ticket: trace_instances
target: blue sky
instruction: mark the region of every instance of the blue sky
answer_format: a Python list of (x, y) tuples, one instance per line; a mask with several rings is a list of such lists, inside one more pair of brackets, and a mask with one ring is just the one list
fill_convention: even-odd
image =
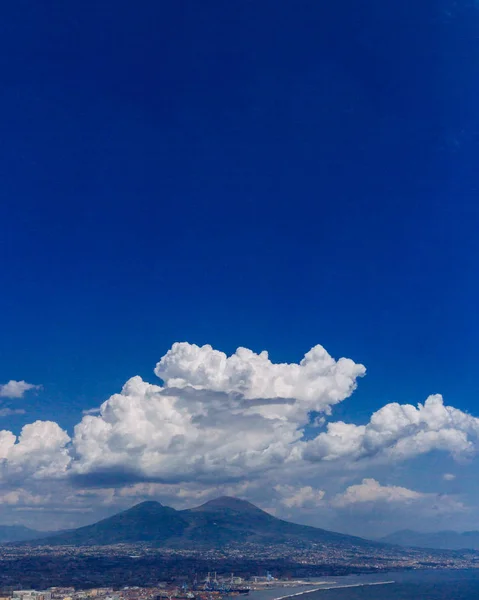
[[(135, 374), (157, 384), (152, 368), (176, 341), (211, 345), (229, 355), (240, 345), (258, 352), (267, 349), (273, 363), (297, 363), (314, 344), (322, 344), (335, 359), (346, 355), (369, 371), (352, 397), (332, 409), (334, 418), (361, 424), (388, 402), (418, 404), (431, 394), (442, 393), (447, 404), (477, 415), (478, 257), (477, 159), (479, 147), (478, 8), (467, 2), (423, 2), (412, 10), (398, 0), (357, 3), (183, 2), (49, 3), (47, 9), (29, 0), (6, 7), (0, 39), (2, 67), (0, 174), (1, 206), (0, 382), (23, 380), (44, 386), (6, 404), (26, 413), (4, 417), (2, 426), (18, 435), (22, 426), (38, 419), (55, 421), (71, 435), (84, 410), (98, 406)], [(412, 467), (403, 477), (413, 489), (420, 479)]]

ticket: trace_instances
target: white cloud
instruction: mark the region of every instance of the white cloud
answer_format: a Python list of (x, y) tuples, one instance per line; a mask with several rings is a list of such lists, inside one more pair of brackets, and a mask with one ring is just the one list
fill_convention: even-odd
[(445, 473), (443, 476), (443, 479), (446, 481), (452, 481), (456, 479), (456, 476), (453, 474), (449, 473)]
[(224, 480), (247, 476), (284, 463), (291, 453), (290, 445), (299, 440), (302, 434), (295, 423), (277, 419), (265, 418), (258, 414), (250, 414), (242, 398), (222, 393), (208, 393), (198, 390), (171, 391), (146, 383), (138, 376), (127, 382), (121, 393), (113, 396), (103, 404), (99, 416), (86, 415), (76, 427), (73, 443), (76, 457), (73, 469), (76, 474), (86, 474), (116, 471), (122, 475), (129, 474), (145, 479), (172, 481), (202, 480), (211, 482), (217, 479)]
[(196, 389), (240, 394), (247, 400), (271, 398), (295, 399), (295, 403), (266, 405), (250, 406), (250, 411), (259, 413), (268, 418), (286, 418), (292, 415), (301, 419), (310, 411), (329, 412), (330, 407), (350, 396), (356, 387), (356, 379), (364, 375), (366, 371), (364, 366), (343, 357), (336, 362), (322, 346), (318, 345), (311, 349), (298, 364), (276, 364), (271, 362), (266, 351), (257, 354), (247, 348), (238, 348), (234, 354), (229, 357), (207, 345), (200, 347), (185, 342), (175, 344), (157, 364), (155, 370), (156, 375), (162, 379), (169, 388), (182, 388), (190, 386)]
[(64, 477), (71, 460), (67, 446), (70, 440), (69, 436), (56, 423), (49, 421), (38, 421), (24, 426), (18, 439), (12, 432), (6, 430), (0, 431), (0, 479), (11, 481), (32, 477), (35, 479)]
[(479, 419), (452, 407), (444, 405), (441, 395), (433, 395), (428, 398), (424, 405), (419, 404), (417, 408), (411, 405), (388, 404), (373, 414), (368, 424), (359, 426), (342, 422), (329, 423), (326, 432), (321, 433), (313, 440), (304, 445), (304, 458), (313, 461), (331, 461), (340, 459), (354, 461), (371, 458), (377, 458), (390, 462), (402, 461), (435, 450), (442, 450), (450, 453), (456, 458), (472, 455), (476, 450), (479, 431)]
[(460, 513), (466, 511), (467, 507), (461, 502), (449, 496), (444, 495), (418, 492), (404, 487), (391, 485), (382, 485), (373, 478), (364, 478), (360, 484), (351, 485), (342, 493), (336, 495), (331, 501), (332, 506), (340, 509), (367, 506), (368, 510), (377, 510), (379, 505), (383, 510), (386, 505), (394, 511), (400, 508), (410, 507), (425, 514), (433, 514)]
[(259, 355), (241, 347), (231, 358), (207, 346), (200, 347), (184, 343), (174, 345), (158, 364), (155, 371), (165, 382), (165, 387), (150, 384), (137, 377), (130, 379), (119, 394), (115, 394), (101, 406), (99, 416), (86, 415), (76, 427), (73, 443), (76, 457), (72, 470), (79, 475), (115, 471), (146, 479), (173, 481), (201, 480), (210, 482), (219, 479), (224, 481), (253, 476), (269, 469), (274, 469), (295, 458), (295, 446), (303, 435), (302, 428), (308, 423), (310, 411), (329, 411), (331, 406), (349, 397), (356, 385), (356, 378), (364, 373), (364, 367), (348, 359), (335, 360), (319, 345), (307, 353), (299, 364), (273, 364), (265, 351)]
[[(327, 431), (308, 441), (302, 439), (312, 411), (327, 414), (332, 406), (348, 397), (355, 388), (357, 378), (365, 373), (364, 367), (344, 358), (335, 361), (321, 346), (316, 346), (297, 364), (273, 364), (265, 351), (259, 354), (241, 347), (230, 357), (207, 346), (176, 343), (157, 364), (155, 371), (165, 382), (164, 386), (147, 383), (137, 376), (130, 379), (119, 394), (114, 394), (98, 409), (88, 410), (75, 429), (73, 440), (53, 422), (39, 422), (25, 427), (18, 441), (9, 431), (1, 433), (8, 442), (9, 453), (3, 468), (4, 473), (19, 473), (22, 456), (28, 456), (31, 443), (26, 436), (34, 428), (36, 444), (32, 461), (24, 460), (36, 477), (67, 474), (100, 478), (111, 477), (119, 483), (133, 480), (169, 483), (202, 481), (211, 485), (254, 477), (279, 468), (309, 469), (312, 462), (355, 461), (378, 457), (389, 462), (399, 461), (436, 449), (447, 450), (455, 456), (467, 454), (474, 450), (479, 427), (479, 420), (456, 409), (444, 406), (441, 396), (430, 396), (423, 406), (389, 404), (373, 414), (367, 426), (330, 421)], [(50, 462), (32, 471), (46, 453)]]
[(85, 415), (96, 415), (100, 413), (100, 409), (99, 407), (95, 407), (97, 408), (86, 409), (82, 411), (82, 414)]
[(4, 408), (0, 408), (0, 417), (4, 417), (8, 416), (21, 414), (25, 414), (25, 410), (23, 409), (13, 409), (6, 407)]
[(337, 507), (344, 507), (355, 504), (382, 501), (390, 503), (410, 503), (424, 498), (425, 494), (420, 493), (400, 486), (382, 486), (379, 482), (372, 478), (364, 478), (362, 483), (350, 486), (342, 493), (337, 495), (331, 503)]
[(38, 494), (34, 494), (29, 491), (22, 488), (18, 488), (10, 491), (0, 492), (0, 504), (4, 505), (17, 507), (22, 506), (36, 506), (43, 505), (51, 499)]
[[(157, 364), (155, 371), (165, 384), (155, 385), (135, 376), (97, 409), (88, 410), (76, 426), (72, 440), (55, 422), (39, 421), (25, 426), (18, 438), (11, 431), (0, 431), (0, 479), (4, 494), (10, 494), (3, 504), (29, 508), (39, 506), (33, 499), (43, 498), (45, 505), (57, 507), (59, 496), (64, 506), (81, 512), (96, 507), (124, 507), (138, 500), (152, 498), (178, 506), (190, 506), (218, 495), (238, 495), (290, 517), (296, 511), (345, 515), (345, 507), (412, 506), (426, 516), (426, 506), (437, 512), (461, 510), (461, 503), (448, 497), (426, 494), (398, 486), (383, 486), (370, 477), (338, 494), (350, 478), (339, 483), (339, 479), (366, 468), (379, 469), (434, 450), (446, 451), (456, 458), (473, 455), (477, 447), (479, 419), (444, 404), (441, 396), (430, 396), (423, 405), (388, 404), (373, 414), (365, 426), (331, 420), (324, 431), (312, 439), (311, 412), (321, 424), (333, 406), (350, 396), (365, 368), (348, 359), (335, 360), (320, 346), (315, 347), (297, 364), (273, 364), (266, 353), (257, 354), (241, 347), (230, 357), (207, 346), (200, 347), (184, 343), (175, 345)], [(52, 495), (52, 484), (62, 493)]]
[(325, 494), (324, 490), (315, 489), (311, 486), (296, 487), (291, 485), (276, 485), (274, 488), (276, 492), (280, 495), (280, 503), (289, 508), (315, 508), (322, 504)]
[(36, 389), (37, 390), (41, 388), (41, 386), (28, 383), (24, 381), (20, 381), (10, 380), (8, 383), (0, 385), (0, 397), (13, 398), (22, 398), (27, 391)]

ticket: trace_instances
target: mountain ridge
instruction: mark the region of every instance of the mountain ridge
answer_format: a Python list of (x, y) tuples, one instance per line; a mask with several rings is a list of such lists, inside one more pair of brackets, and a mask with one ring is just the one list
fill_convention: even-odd
[(268, 514), (264, 511), (250, 502), (242, 499), (230, 496), (220, 496), (220, 497), (210, 500), (199, 506), (185, 510), (194, 511), (205, 511), (213, 509), (223, 509), (241, 512), (260, 512)]
[(112, 545), (120, 543), (151, 542), (161, 543), (171, 536), (178, 535), (186, 526), (186, 522), (179, 516), (179, 512), (172, 508), (163, 506), (159, 501), (146, 501), (135, 505), (126, 510), (92, 524), (75, 529), (66, 531), (59, 534), (38, 540), (33, 540), (33, 545)]
[(443, 550), (464, 550), (468, 549), (475, 550), (479, 550), (479, 531), (471, 531), (459, 532), (451, 530), (445, 530), (436, 532), (428, 533), (406, 529), (391, 533), (379, 539), (380, 542), (398, 545), (404, 547), (408, 547), (429, 548)]
[(33, 539), (51, 536), (53, 532), (43, 532), (21, 525), (10, 525), (2, 524), (0, 527), (0, 543), (18, 542)]
[(126, 510), (92, 524), (41, 539), (22, 543), (22, 545), (41, 545), (56, 546), (63, 545), (92, 546), (111, 545), (123, 543), (147, 543), (158, 547), (173, 548), (219, 548), (240, 542), (248, 542), (258, 544), (311, 544), (352, 545), (368, 547), (383, 545), (379, 542), (375, 542), (310, 526), (297, 524), (277, 518), (249, 502), (238, 498), (223, 496), (189, 509), (177, 510), (155, 501), (146, 501), (135, 505)]

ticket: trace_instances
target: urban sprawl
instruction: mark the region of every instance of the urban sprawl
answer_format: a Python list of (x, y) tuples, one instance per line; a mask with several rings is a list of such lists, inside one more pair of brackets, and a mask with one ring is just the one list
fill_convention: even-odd
[(81, 600), (95, 598), (106, 600), (149, 600), (172, 599), (219, 600), (224, 597), (248, 594), (250, 590), (260, 589), (266, 586), (291, 585), (321, 577), (383, 572), (410, 569), (453, 569), (474, 568), (479, 566), (479, 554), (473, 551), (457, 552), (394, 547), (326, 546), (311, 544), (303, 547), (296, 545), (258, 545), (245, 543), (219, 549), (191, 550), (160, 549), (142, 544), (80, 547), (68, 546), (0, 546), (0, 571), (1, 600)]

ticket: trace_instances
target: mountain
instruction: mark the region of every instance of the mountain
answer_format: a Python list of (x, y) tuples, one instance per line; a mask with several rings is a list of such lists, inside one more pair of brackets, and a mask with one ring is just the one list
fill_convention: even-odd
[(229, 497), (223, 497), (210, 501), (196, 508), (181, 511), (182, 515), (189, 521), (190, 527), (185, 533), (187, 538), (193, 542), (204, 540), (216, 545), (223, 545), (238, 541), (259, 543), (280, 544), (289, 542), (304, 543), (327, 543), (367, 545), (371, 543), (362, 539), (308, 526), (295, 524), (276, 518), (247, 501)]
[(16, 542), (34, 539), (53, 535), (52, 532), (42, 532), (20, 525), (0, 525), (0, 543)]
[(358, 538), (308, 526), (295, 524), (276, 518), (247, 501), (229, 497), (221, 497), (195, 508), (179, 511), (151, 501), (141, 503), (125, 511), (91, 525), (32, 542), (37, 545), (106, 545), (122, 543), (150, 543), (156, 546), (174, 548), (199, 548), (203, 547), (218, 548), (237, 542), (253, 542), (259, 544), (282, 544), (286, 543), (305, 544), (315, 543), (339, 546), (377, 546), (378, 542), (372, 542)]
[(224, 512), (230, 514), (234, 513), (243, 514), (267, 515), (268, 513), (260, 509), (248, 501), (233, 497), (223, 496), (218, 498), (211, 500), (200, 506), (195, 508), (189, 509), (183, 512), (191, 513), (196, 512)]
[(163, 545), (170, 538), (180, 537), (189, 524), (182, 518), (179, 512), (172, 508), (166, 507), (155, 501), (146, 501), (127, 510), (88, 526), (63, 532), (57, 535), (35, 540), (36, 545), (106, 545), (122, 543), (153, 543), (157, 545)]
[(453, 531), (441, 531), (433, 533), (425, 533), (409, 530), (403, 530), (392, 533), (380, 539), (381, 542), (398, 545), (406, 547), (417, 547), (448, 550), (457, 550), (470, 549), (479, 550), (479, 531), (470, 531), (461, 533)]

